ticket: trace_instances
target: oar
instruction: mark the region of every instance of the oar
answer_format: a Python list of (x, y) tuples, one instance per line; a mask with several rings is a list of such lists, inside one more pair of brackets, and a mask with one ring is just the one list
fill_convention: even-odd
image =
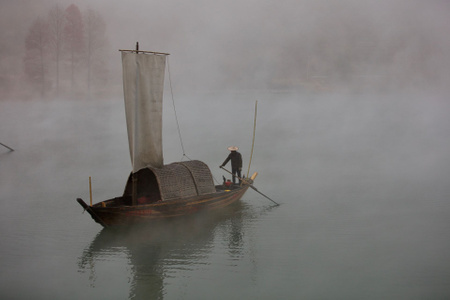
[(1, 145), (7, 148), (11, 151), (13, 151), (15, 150), (2, 143), (0, 143), (0, 145)]
[(246, 183), (247, 184), (254, 190), (263, 196), (271, 201), (277, 205), (281, 205), (280, 204), (276, 202), (272, 199), (266, 195), (261, 192), (249, 182), (244, 179), (234, 175), (228, 170), (221, 166), (219, 167), (232, 175), (236, 177), (240, 180)]

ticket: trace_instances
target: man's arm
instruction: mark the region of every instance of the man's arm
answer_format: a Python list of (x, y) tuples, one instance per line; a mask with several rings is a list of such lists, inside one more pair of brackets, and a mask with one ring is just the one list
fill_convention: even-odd
[(231, 154), (228, 155), (228, 156), (222, 164), (221, 167), (225, 166), (231, 158)]

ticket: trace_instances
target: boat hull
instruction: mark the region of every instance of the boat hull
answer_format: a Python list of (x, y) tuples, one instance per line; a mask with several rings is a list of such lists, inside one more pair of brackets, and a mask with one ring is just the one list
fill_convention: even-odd
[(222, 190), (218, 189), (217, 192), (205, 195), (195, 196), (183, 199), (156, 202), (156, 203), (132, 206), (128, 205), (118, 205), (117, 203), (123, 200), (122, 197), (112, 199), (89, 206), (80, 198), (76, 199), (82, 207), (86, 209), (93, 219), (98, 223), (105, 227), (128, 225), (135, 223), (140, 223), (164, 219), (169, 219), (193, 214), (200, 211), (217, 210), (225, 207), (241, 199), (241, 198), (247, 190), (250, 185), (245, 185), (229, 190)]

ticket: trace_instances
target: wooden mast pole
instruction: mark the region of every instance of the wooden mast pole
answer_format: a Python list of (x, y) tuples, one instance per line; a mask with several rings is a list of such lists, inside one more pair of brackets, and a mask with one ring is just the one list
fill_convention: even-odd
[[(137, 177), (133, 169), (132, 175), (132, 206), (138, 205), (137, 204), (137, 181), (138, 181)], [(133, 147), (136, 147), (136, 134), (137, 126), (135, 126), (134, 131), (134, 143)], [(135, 123), (136, 125), (137, 111), (137, 103), (135, 103)], [(136, 42), (136, 54), (140, 53), (139, 52), (139, 42)], [(135, 152), (133, 155), (133, 168), (134, 170), (134, 164), (135, 164), (134, 160)]]

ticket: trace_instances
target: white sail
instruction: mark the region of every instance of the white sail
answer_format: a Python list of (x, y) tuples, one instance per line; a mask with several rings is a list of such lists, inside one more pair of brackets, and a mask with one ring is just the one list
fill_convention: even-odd
[(130, 153), (132, 163), (133, 173), (147, 166), (158, 168), (163, 168), (162, 131), (162, 104), (166, 56), (162, 55), (122, 51), (123, 79), (125, 107)]

